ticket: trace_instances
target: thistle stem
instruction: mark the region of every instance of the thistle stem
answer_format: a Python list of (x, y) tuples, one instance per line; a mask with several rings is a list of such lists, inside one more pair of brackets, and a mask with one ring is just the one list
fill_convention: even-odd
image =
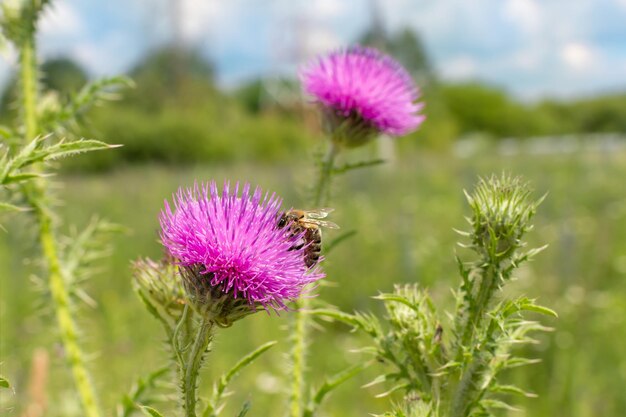
[(99, 417), (99, 412), (93, 388), (85, 364), (82, 352), (78, 344), (77, 327), (71, 314), (70, 297), (61, 272), (61, 266), (57, 256), (56, 243), (53, 236), (50, 217), (42, 211), (38, 211), (40, 227), (40, 238), (43, 252), (49, 266), (49, 283), (56, 312), (56, 315), (65, 352), (73, 374), (74, 380), (80, 396), (84, 412), (87, 417)]
[(294, 339), (293, 348), (291, 352), (291, 357), (293, 369), (293, 373), (292, 388), (290, 398), (290, 417), (300, 417), (302, 412), (303, 403), (304, 373), (305, 372), (306, 360), (308, 321), (306, 313), (302, 310), (308, 306), (308, 298), (302, 298), (296, 302), (295, 320), (294, 327)]
[(482, 272), (480, 285), (476, 296), (472, 296), (471, 306), (467, 320), (464, 327), (460, 344), (458, 345), (457, 360), (461, 354), (463, 346), (471, 346), (474, 337), (476, 328), (481, 324), (484, 313), (491, 301), (497, 287), (500, 270), (497, 266), (489, 262)]
[(338, 147), (334, 140), (331, 140), (327, 153), (321, 163), (321, 168), (317, 184), (316, 184), (314, 200), (314, 207), (317, 208), (326, 203), (328, 199), (335, 159), (339, 151)]
[(34, 39), (29, 36), (22, 44), (20, 50), (20, 76), (22, 87), (22, 109), (25, 128), (25, 138), (27, 142), (34, 139), (38, 132), (36, 111), (37, 89), (36, 63)]
[[(294, 341), (291, 356), (293, 375), (289, 412), (290, 417), (300, 417), (303, 412), (303, 394), (305, 382), (305, 375), (307, 347), (308, 327), (309, 318), (306, 312), (309, 302), (309, 298), (304, 297), (296, 302), (295, 320), (294, 327)], [(313, 207), (319, 207), (323, 205), (327, 202), (331, 183), (335, 160), (339, 150), (335, 142), (331, 139), (328, 151), (325, 157), (322, 161), (319, 175), (314, 194)]]
[(197, 388), (197, 380), (204, 356), (212, 339), (213, 333), (213, 322), (203, 317), (188, 357), (181, 370), (182, 382), (182, 390), (185, 413), (185, 417), (196, 417), (196, 406), (197, 400), (196, 396)]
[[(58, 255), (58, 249), (54, 234), (52, 218), (43, 203), (46, 197), (45, 184), (43, 179), (24, 186), (25, 196), (30, 206), (34, 209), (34, 213), (39, 225), (39, 238), (43, 254), (48, 267), (49, 284), (62, 343), (68, 360), (86, 417), (100, 417), (95, 394), (86, 368), (82, 352), (78, 344), (78, 336), (77, 327), (71, 312), (71, 300), (62, 271), (61, 261)], [(39, 132), (36, 110), (37, 92), (37, 78), (35, 45), (33, 37), (28, 37), (20, 46), (20, 74), (22, 90), (22, 107), (25, 129), (25, 143), (29, 142), (35, 138)]]
[(465, 417), (468, 406), (472, 400), (472, 396), (476, 392), (474, 388), (477, 384), (485, 365), (481, 356), (484, 352), (484, 347), (480, 349), (475, 348), (476, 329), (482, 325), (485, 313), (497, 289), (500, 276), (500, 267), (492, 261), (487, 261), (486, 266), (482, 269), (480, 285), (476, 294), (471, 297), (469, 314), (463, 330), (461, 339), (456, 352), (457, 361), (462, 362), (463, 348), (469, 347), (472, 354), (471, 360), (465, 368), (461, 370), (460, 381), (452, 387), (450, 417)]

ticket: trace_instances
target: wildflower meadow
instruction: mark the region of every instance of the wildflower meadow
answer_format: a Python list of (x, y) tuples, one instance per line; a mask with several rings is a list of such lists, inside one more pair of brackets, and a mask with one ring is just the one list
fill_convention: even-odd
[[(248, 90), (224, 93), (199, 81), (210, 73), (200, 59), (190, 58), (197, 73), (185, 73), (186, 50), (176, 43), (157, 65), (171, 66), (171, 80), (148, 72), (92, 79), (68, 90), (51, 88), (55, 68), (42, 64), (39, 47), (41, 24), (57, 3), (50, 0), (20, 0), (1, 3), (0, 42), (16, 54), (15, 72), (0, 119), (0, 407), (1, 416), (125, 417), (312, 416), (449, 417), (508, 416), (620, 416), (626, 414), (626, 355), (620, 342), (626, 335), (626, 187), (626, 132), (567, 137), (529, 135), (525, 138), (468, 135), (446, 139), (462, 122), (449, 119), (460, 96), (412, 67), (399, 50), (367, 37), (302, 59), (288, 74), (292, 103), (245, 114)], [(550, 113), (547, 103), (523, 129), (558, 124), (574, 130), (564, 105)], [(486, 119), (511, 120), (514, 107), (495, 104)], [(184, 91), (187, 102), (167, 93), (153, 99), (164, 85)], [(467, 112), (491, 108), (476, 101)], [(213, 132), (204, 137), (198, 133), (204, 124)], [(535, 112), (520, 111), (528, 121)], [(607, 117), (620, 113), (616, 105)]]

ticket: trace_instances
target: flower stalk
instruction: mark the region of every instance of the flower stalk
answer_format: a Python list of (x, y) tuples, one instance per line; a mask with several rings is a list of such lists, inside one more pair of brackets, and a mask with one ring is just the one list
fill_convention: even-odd
[[(290, 403), (289, 412), (291, 417), (298, 417), (302, 416), (305, 401), (303, 397), (305, 384), (306, 360), (308, 345), (309, 316), (307, 310), (309, 306), (309, 297), (301, 297), (295, 304), (295, 313), (293, 332), (293, 348), (290, 353), (291, 359), (293, 376), (290, 397)], [(313, 207), (320, 207), (327, 203), (329, 197), (335, 161), (339, 151), (338, 145), (335, 141), (331, 140), (326, 155), (320, 163), (320, 169), (318, 179), (314, 189)]]
[[(61, 339), (73, 376), (76, 387), (78, 391), (85, 416), (90, 417), (100, 417), (95, 394), (85, 365), (84, 356), (78, 342), (78, 335), (77, 326), (72, 314), (70, 297), (59, 256), (58, 247), (55, 237), (52, 217), (44, 203), (46, 199), (46, 186), (45, 179), (40, 178), (38, 182), (26, 183), (23, 188), (26, 199), (33, 210), (39, 226), (39, 238), (44, 258), (48, 268), (48, 282), (54, 304), (55, 313), (60, 332)], [(30, 143), (39, 133), (36, 109), (37, 97), (37, 76), (36, 55), (34, 35), (25, 37), (20, 46), (20, 73), (22, 104), (25, 131), (24, 144)]]
[(33, 37), (27, 35), (22, 44), (20, 50), (20, 76), (22, 87), (22, 109), (24, 121), (26, 143), (35, 138), (38, 133), (36, 109), (37, 93), (37, 76), (36, 65), (35, 42)]
[(197, 383), (197, 379), (203, 362), (204, 356), (207, 351), (213, 336), (213, 332), (214, 322), (203, 317), (199, 323), (197, 333), (191, 349), (185, 362), (181, 364), (182, 388), (183, 401), (186, 417), (196, 417), (196, 408), (197, 400), (196, 395), (198, 387)]
[[(424, 120), (424, 116), (418, 114), (423, 105), (416, 103), (420, 93), (406, 70), (393, 59), (374, 49), (357, 47), (336, 51), (303, 68), (301, 76), (304, 91), (315, 99), (322, 114), (323, 126), (328, 136), (328, 151), (319, 164), (319, 173), (312, 200), (313, 208), (320, 208), (328, 203), (333, 176), (350, 170), (378, 164), (380, 160), (347, 165), (337, 170), (335, 166), (336, 157), (341, 150), (360, 147), (368, 143), (381, 133), (397, 136), (409, 133), (417, 128)], [(292, 378), (289, 405), (289, 417), (312, 417), (323, 396), (304, 410), (304, 395), (308, 330), (309, 326), (309, 298), (303, 298), (297, 301), (293, 331), (293, 348), (290, 353), (292, 365)], [(347, 373), (351, 377), (356, 373)]]

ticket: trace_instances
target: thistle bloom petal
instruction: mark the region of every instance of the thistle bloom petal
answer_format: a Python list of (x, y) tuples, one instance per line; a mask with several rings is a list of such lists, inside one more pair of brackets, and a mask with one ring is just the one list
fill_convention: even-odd
[(207, 288), (221, 296), (229, 294), (231, 298), (245, 300), (249, 306), (261, 305), (267, 309), (286, 309), (285, 303), (296, 299), (302, 294), (305, 286), (323, 277), (317, 269), (309, 270), (304, 263), (304, 247), (295, 248), (302, 236), (293, 236), (287, 228), (278, 228), (277, 223), (281, 210), (282, 201), (274, 194), (265, 194), (258, 188), (251, 194), (250, 184), (245, 184), (240, 194), (239, 183), (231, 191), (228, 183), (224, 184), (223, 191), (219, 192), (215, 182), (186, 189), (180, 188), (174, 198), (174, 209), (166, 202), (160, 217), (162, 242), (181, 267), (184, 276), (189, 276), (190, 271), (198, 282), (193, 285)]
[(380, 132), (394, 136), (404, 135), (416, 130), (426, 117), (418, 113), (424, 105), (415, 101), (419, 98), (419, 91), (408, 73), (400, 64), (390, 57), (373, 48), (356, 46), (346, 49), (333, 52), (306, 67), (301, 73), (304, 90), (336, 115), (344, 118), (357, 117)]

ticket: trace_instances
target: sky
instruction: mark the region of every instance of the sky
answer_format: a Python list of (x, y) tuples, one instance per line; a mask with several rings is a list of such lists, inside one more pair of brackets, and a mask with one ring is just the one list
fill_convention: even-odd
[[(42, 58), (68, 56), (79, 62), (92, 76), (111, 75), (126, 71), (138, 62), (146, 52), (177, 36), (188, 44), (196, 47), (215, 64), (219, 83), (227, 88), (254, 77), (295, 73), (299, 65), (324, 52), (353, 43), (376, 17), (390, 34), (407, 26), (419, 33), (440, 76), (450, 81), (481, 80), (500, 86), (521, 99), (532, 100), (548, 97), (568, 98), (626, 90), (626, 0), (179, 0), (174, 8), (175, 0), (56, 0), (43, 18), (39, 36), (39, 47)], [(0, 82), (4, 82), (15, 65), (15, 51), (7, 51), (0, 59)]]

